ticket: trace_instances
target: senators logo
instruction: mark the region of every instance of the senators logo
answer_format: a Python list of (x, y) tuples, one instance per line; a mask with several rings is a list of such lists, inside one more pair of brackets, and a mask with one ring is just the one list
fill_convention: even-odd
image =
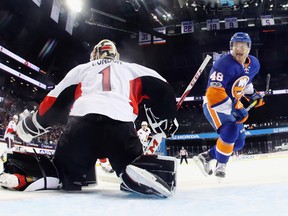
[(243, 96), (244, 92), (244, 90), (246, 86), (249, 81), (249, 77), (247, 76), (243, 76), (239, 78), (234, 82), (234, 83), (231, 90), (232, 92), (232, 96), (237, 99), (239, 99)]

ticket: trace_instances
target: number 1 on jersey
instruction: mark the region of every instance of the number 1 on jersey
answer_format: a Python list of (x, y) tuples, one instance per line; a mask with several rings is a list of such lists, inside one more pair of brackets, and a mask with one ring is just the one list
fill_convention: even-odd
[(110, 75), (110, 66), (108, 66), (108, 67), (99, 72), (100, 74), (101, 72), (103, 76), (102, 77), (102, 81), (103, 91), (111, 91)]

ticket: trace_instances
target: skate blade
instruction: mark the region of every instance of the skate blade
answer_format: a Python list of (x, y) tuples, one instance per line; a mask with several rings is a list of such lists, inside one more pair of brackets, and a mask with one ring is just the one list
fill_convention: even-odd
[(207, 177), (213, 173), (209, 174), (205, 171), (202, 163), (199, 159), (198, 156), (194, 156), (193, 159), (195, 163), (204, 176)]
[(223, 182), (224, 178), (215, 176), (218, 184), (221, 184)]
[(215, 175), (216, 179), (217, 179), (217, 183), (220, 184), (225, 180), (225, 175), (224, 177), (218, 176)]

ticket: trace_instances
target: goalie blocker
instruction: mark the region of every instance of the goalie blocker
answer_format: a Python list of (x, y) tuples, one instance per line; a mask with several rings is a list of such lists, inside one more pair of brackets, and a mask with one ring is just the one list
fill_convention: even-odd
[(47, 156), (43, 155), (34, 155), (30, 153), (22, 153), (14, 152), (12, 153), (8, 153), (6, 162), (4, 164), (4, 168), (3, 173), (0, 174), (0, 185), (5, 188), (18, 190), (21, 191), (34, 191), (44, 189), (56, 189), (60, 187), (60, 184), (57, 170), (54, 165)]
[(31, 112), (31, 113), (27, 110), (24, 111), (24, 112), (20, 114), (20, 121), (17, 125), (17, 133), (20, 138), (25, 142), (31, 142), (33, 138), (35, 138), (39, 136), (48, 132), (49, 132), (49, 127), (47, 128), (42, 127), (37, 120), (36, 115), (37, 117), (37, 112)]

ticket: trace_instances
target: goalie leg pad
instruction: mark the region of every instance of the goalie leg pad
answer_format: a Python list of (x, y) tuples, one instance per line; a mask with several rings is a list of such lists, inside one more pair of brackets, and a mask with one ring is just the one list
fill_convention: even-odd
[(39, 155), (28, 153), (13, 152), (12, 154), (8, 153), (7, 156), (7, 160), (5, 164), (4, 162), (4, 172), (9, 173), (19, 172), (20, 173), (27, 176), (40, 177), (44, 176), (43, 175), (43, 171), (45, 172), (46, 176), (58, 177), (58, 173), (56, 168), (50, 159), (45, 155)]
[(152, 155), (142, 155), (131, 163), (133, 165), (146, 170), (158, 176), (166, 182), (170, 188), (171, 192), (175, 192), (176, 188), (177, 166), (177, 159), (173, 157), (166, 156)]
[[(24, 153), (13, 152), (12, 154), (8, 153), (7, 156), (7, 160), (4, 164), (4, 173), (17, 175), (20, 176), (24, 176), (27, 180), (27, 178), (32, 179), (26, 185), (20, 188), (15, 188), (22, 191), (26, 189), (32, 183), (40, 179), (43, 181), (42, 188), (38, 186), (36, 190), (45, 189), (49, 189), (53, 188), (54, 189), (59, 187), (59, 180), (58, 173), (56, 168), (49, 158), (44, 155), (36, 155)], [(58, 185), (53, 183), (53, 186), (48, 182), (50, 178), (58, 179)]]
[(137, 193), (149, 195), (155, 195), (164, 198), (168, 197), (173, 195), (173, 194), (170, 190), (170, 188), (164, 180), (163, 180), (158, 176), (151, 173), (144, 169), (142, 169), (133, 165), (128, 165), (125, 170), (123, 174), (121, 174), (121, 178), (128, 189)]

